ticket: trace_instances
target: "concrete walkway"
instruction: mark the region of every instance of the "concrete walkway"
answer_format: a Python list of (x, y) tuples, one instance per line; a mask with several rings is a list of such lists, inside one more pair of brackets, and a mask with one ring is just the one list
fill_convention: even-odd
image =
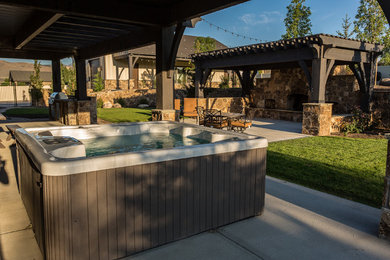
[(308, 135), (301, 134), (302, 130), (302, 125), (301, 123), (286, 121), (269, 119), (255, 118), (252, 122), (253, 126), (245, 131), (245, 133), (255, 135), (266, 137), (269, 142), (273, 142), (294, 139), (308, 137)]

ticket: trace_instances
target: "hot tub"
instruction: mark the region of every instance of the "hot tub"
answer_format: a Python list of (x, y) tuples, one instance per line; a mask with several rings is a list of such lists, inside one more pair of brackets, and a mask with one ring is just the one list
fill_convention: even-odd
[(192, 125), (172, 122), (147, 122), (125, 124), (74, 126), (18, 129), (15, 134), (17, 142), (20, 191), (40, 248), (47, 259), (110, 259), (124, 257), (154, 247), (262, 213), (264, 205), (267, 140), (263, 138)]

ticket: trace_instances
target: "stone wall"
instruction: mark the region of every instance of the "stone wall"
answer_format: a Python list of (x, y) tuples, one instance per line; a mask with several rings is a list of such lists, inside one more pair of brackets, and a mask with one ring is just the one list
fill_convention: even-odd
[(257, 79), (256, 83), (256, 87), (251, 94), (253, 105), (258, 108), (289, 110), (302, 110), (302, 106), (296, 103), (304, 103), (308, 102), (309, 92), (309, 87), (303, 71), (299, 68), (287, 68), (289, 69), (273, 70), (272, 69), (271, 78)]
[(361, 95), (358, 83), (354, 75), (338, 75), (329, 77), (326, 87), (326, 103), (333, 103), (333, 114), (345, 114), (349, 113), (354, 106), (360, 106)]
[[(104, 84), (105, 88), (106, 91), (111, 90), (129, 90), (129, 81), (127, 80), (104, 80)], [(134, 79), (130, 80), (130, 89), (134, 89)]]
[(146, 99), (150, 106), (155, 106), (156, 102), (156, 89), (148, 90), (141, 90), (135, 89), (137, 90), (122, 90), (106, 91), (94, 92), (90, 90), (88, 96), (94, 97), (98, 100), (101, 99), (104, 103), (109, 102), (112, 104), (116, 103), (120, 100), (125, 103), (125, 107), (137, 107), (142, 99)]
[[(309, 102), (310, 92), (306, 78), (302, 69), (298, 68), (288, 68), (279, 70), (272, 70), (271, 78), (261, 79), (257, 79), (256, 87), (252, 92), (252, 103), (259, 108), (290, 110), (298, 110), (302, 111), (302, 103)], [(333, 114), (344, 114), (349, 112), (354, 105), (360, 105), (360, 95), (358, 83), (354, 76), (343, 66), (337, 66), (328, 80), (326, 87), (326, 103), (334, 103)]]
[(207, 98), (207, 105), (209, 109), (215, 109), (220, 110), (223, 112), (244, 113), (245, 111), (246, 104), (244, 99), (240, 97), (235, 97), (226, 98), (228, 97), (223, 97), (221, 98)]
[(390, 87), (376, 87), (374, 91), (372, 100), (373, 118), (376, 121), (380, 124), (380, 126), (385, 128), (390, 129)]

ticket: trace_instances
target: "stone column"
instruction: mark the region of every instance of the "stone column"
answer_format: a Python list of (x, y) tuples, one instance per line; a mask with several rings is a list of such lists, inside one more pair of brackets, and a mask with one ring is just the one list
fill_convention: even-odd
[(331, 129), (332, 108), (333, 104), (323, 103), (304, 103), (303, 106), (303, 114), (302, 129), (302, 133), (305, 134), (317, 136), (325, 136), (330, 135)]
[(380, 238), (384, 238), (390, 240), (390, 134), (386, 135), (386, 136), (388, 140), (388, 148), (387, 159), (386, 174), (384, 184), (385, 184), (384, 195), (382, 203), (382, 212), (380, 224), (379, 229), (379, 236)]

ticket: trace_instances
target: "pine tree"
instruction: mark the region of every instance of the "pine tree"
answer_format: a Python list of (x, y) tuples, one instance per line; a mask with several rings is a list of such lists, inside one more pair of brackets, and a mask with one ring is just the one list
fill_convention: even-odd
[(290, 6), (287, 6), (287, 14), (284, 20), (285, 25), (286, 29), (286, 34), (282, 35), (282, 39), (288, 39), (292, 38), (303, 37), (311, 34), (311, 26), (312, 26), (310, 18), (311, 12), (310, 7), (305, 5), (305, 0), (291, 0)]
[(390, 32), (387, 20), (379, 4), (376, 0), (360, 0), (360, 5), (356, 14), (354, 24), (354, 31), (358, 39), (362, 41), (379, 43), (385, 45), (384, 52), (381, 59), (381, 63), (386, 65), (390, 65)]
[(350, 20), (350, 18), (347, 13), (345, 17), (345, 18), (342, 19), (342, 29), (341, 31), (337, 31), (338, 36), (345, 38), (351, 38), (353, 34), (353, 31), (350, 31), (352, 24)]

